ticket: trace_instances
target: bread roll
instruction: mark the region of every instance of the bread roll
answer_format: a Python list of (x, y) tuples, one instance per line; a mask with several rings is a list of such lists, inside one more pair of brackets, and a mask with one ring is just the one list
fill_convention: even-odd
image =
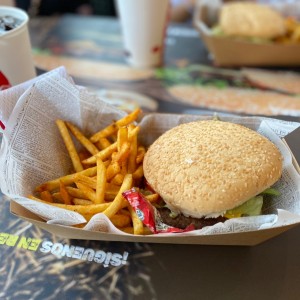
[(284, 19), (278, 12), (269, 6), (255, 3), (245, 2), (234, 2), (223, 5), (221, 10), (219, 23), (222, 30), (227, 36), (252, 37), (266, 39), (271, 39), (285, 34), (286, 30)]
[(196, 218), (207, 217), (216, 217), (223, 214), (227, 210), (231, 209), (243, 203), (272, 185), (280, 178), (282, 170), (282, 156), (276, 146), (266, 138), (254, 131), (243, 126), (232, 123), (212, 120), (207, 120), (182, 124), (168, 131), (158, 138), (150, 147), (144, 159), (144, 174), (146, 179), (155, 191), (158, 192), (172, 211)]

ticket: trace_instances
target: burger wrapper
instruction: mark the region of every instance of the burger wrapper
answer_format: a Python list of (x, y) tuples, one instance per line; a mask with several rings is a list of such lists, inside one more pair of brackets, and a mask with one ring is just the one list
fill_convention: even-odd
[[(67, 236), (85, 239), (101, 239), (97, 236), (77, 233), (83, 229), (69, 227), (78, 224), (85, 224), (83, 231), (97, 231), (100, 237), (106, 240), (130, 240), (130, 234), (126, 234), (115, 227), (106, 216), (100, 213), (94, 216), (88, 223), (80, 214), (28, 199), (27, 195), (32, 194), (35, 187), (44, 182), (67, 174), (71, 166), (71, 162), (65, 148), (55, 123), (56, 118), (69, 121), (78, 126), (88, 136), (126, 114), (105, 102), (82, 87), (76, 86), (63, 67), (41, 76), (30, 82), (1, 92), (0, 97), (0, 118), (5, 125), (0, 152), (0, 168), (1, 190), (11, 201), (11, 209), (13, 213), (47, 230)], [(257, 131), (271, 140), (280, 150), (284, 158), (284, 165), (282, 177), (275, 185), (281, 195), (266, 201), (264, 208), (264, 215), (253, 217), (246, 217), (233, 219), (199, 230), (188, 231), (177, 233), (157, 233), (154, 239), (146, 235), (142, 241), (158, 242), (162, 240), (158, 237), (213, 235), (242, 232), (257, 231), (300, 223), (300, 177), (293, 163), (293, 158), (289, 149), (282, 139), (300, 126), (298, 123), (259, 117), (239, 117), (223, 116), (220, 120), (238, 123)], [(167, 130), (179, 124), (197, 120), (210, 119), (216, 116), (160, 114), (150, 114), (144, 116), (138, 124), (142, 127), (138, 138), (143, 145), (148, 146), (158, 137)], [(76, 235), (72, 234), (72, 230), (76, 230)]]

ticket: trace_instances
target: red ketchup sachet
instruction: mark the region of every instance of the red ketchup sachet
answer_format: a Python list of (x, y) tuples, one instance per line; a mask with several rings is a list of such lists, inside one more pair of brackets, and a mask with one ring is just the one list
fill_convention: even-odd
[(149, 203), (147, 199), (143, 195), (143, 194), (139, 192), (134, 188), (129, 190), (122, 193), (123, 196), (129, 203), (133, 208), (139, 218), (143, 223), (146, 226), (155, 234), (160, 233), (177, 233), (190, 231), (195, 229), (192, 224), (187, 227), (183, 229), (176, 228), (163, 223), (159, 213), (155, 207)]

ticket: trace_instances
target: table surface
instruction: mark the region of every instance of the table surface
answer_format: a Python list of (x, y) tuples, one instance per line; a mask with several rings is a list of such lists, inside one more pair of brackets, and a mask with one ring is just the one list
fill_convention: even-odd
[[(72, 240), (61, 238), (38, 228), (26, 221), (19, 219), (10, 213), (8, 200), (2, 195), (0, 199), (0, 228), (1, 232), (0, 243), (0, 299), (299, 299), (300, 291), (300, 227), (293, 228), (284, 233), (261, 244), (254, 247), (226, 246), (178, 245)], [(189, 27), (174, 25), (169, 32), (166, 51), (166, 66), (175, 66), (182, 63), (198, 63), (210, 65), (208, 55), (196, 32)], [(60, 27), (68, 22), (82, 22), (106, 26), (119, 28), (116, 20), (103, 19), (94, 17), (82, 19), (82, 17), (67, 16), (63, 18), (32, 19), (30, 26), (32, 42), (38, 53), (50, 48), (52, 52), (56, 50), (59, 54), (66, 49), (58, 49), (59, 42), (67, 39), (65, 31), (57, 29), (57, 23)], [(22, 237), (64, 245), (81, 247), (122, 255), (127, 252), (126, 264), (119, 266), (105, 266), (94, 261), (90, 262), (68, 257), (58, 257), (51, 253), (44, 253), (38, 249), (36, 251), (22, 248), (19, 242)], [(158, 99), (160, 111), (182, 112), (192, 108), (185, 105)], [(113, 57), (104, 56), (108, 54), (104, 51), (97, 59), (124, 64), (123, 56), (118, 53)], [(103, 87), (99, 81), (80, 77), (75, 79), (76, 83)], [(1, 244), (2, 238), (6, 234), (18, 237), (18, 242), (11, 246)], [(179, 47), (179, 43), (185, 44), (186, 37), (193, 41), (193, 47)], [(299, 147), (294, 137), (290, 144)], [(133, 85), (123, 83), (125, 87), (134, 89)], [(68, 53), (73, 56), (86, 54)], [(176, 47), (183, 49), (176, 52)]]

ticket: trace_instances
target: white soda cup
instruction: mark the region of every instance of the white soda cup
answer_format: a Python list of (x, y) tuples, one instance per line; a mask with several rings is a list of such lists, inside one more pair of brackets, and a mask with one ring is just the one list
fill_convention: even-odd
[(22, 10), (14, 7), (4, 6), (0, 6), (0, 18), (4, 16), (9, 16), (17, 19), (21, 21), (21, 24), (15, 28), (4, 32), (0, 32), (0, 90), (13, 86), (33, 78), (36, 76), (36, 71), (34, 66), (29, 35), (28, 26), (29, 16)]
[(143, 68), (160, 66), (163, 62), (165, 36), (169, 18), (169, 0), (116, 0), (117, 7), (122, 29), (125, 52), (128, 63), (134, 67)]

